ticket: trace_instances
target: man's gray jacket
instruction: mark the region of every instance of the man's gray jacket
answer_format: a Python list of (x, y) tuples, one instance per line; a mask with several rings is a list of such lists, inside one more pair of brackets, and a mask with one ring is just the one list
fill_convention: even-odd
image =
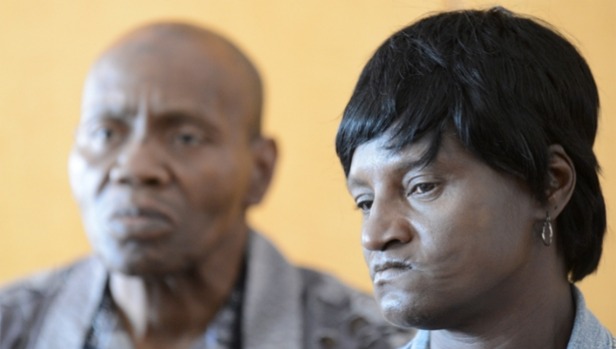
[[(381, 317), (378, 307), (371, 297), (347, 287), (328, 275), (290, 265), (271, 243), (257, 233), (251, 233), (247, 256), (247, 270), (242, 308), (242, 347), (254, 349), (380, 348), (394, 348), (406, 343), (410, 337), (409, 333), (387, 324)], [(9, 286), (0, 291), (0, 349), (41, 349), (45, 348), (70, 349), (82, 349), (94, 315), (101, 301), (107, 280), (107, 271), (97, 258), (89, 257), (65, 268), (39, 274)]]

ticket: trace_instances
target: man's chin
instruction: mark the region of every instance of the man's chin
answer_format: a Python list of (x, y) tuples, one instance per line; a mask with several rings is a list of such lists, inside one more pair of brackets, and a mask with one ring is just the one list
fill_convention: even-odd
[(136, 260), (135, 259), (125, 260), (127, 259), (110, 261), (103, 258), (103, 263), (111, 273), (120, 273), (129, 276), (148, 278), (158, 278), (162, 276), (171, 274), (178, 273), (181, 268), (177, 266), (170, 265), (168, 262), (162, 263), (161, 261), (153, 260), (146, 260), (142, 259)]

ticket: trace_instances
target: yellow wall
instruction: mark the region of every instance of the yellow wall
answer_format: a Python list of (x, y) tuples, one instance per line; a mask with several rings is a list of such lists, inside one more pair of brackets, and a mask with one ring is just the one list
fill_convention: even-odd
[[(426, 12), (485, 3), (481, 1), (375, 0), (312, 0), (308, 1), (260, 0), (173, 0), (38, 1), (2, 0), (0, 9), (0, 282), (46, 267), (66, 262), (88, 251), (76, 208), (72, 201), (67, 183), (66, 160), (78, 114), (81, 83), (90, 63), (108, 43), (131, 27), (155, 19), (166, 18), (185, 19), (208, 25), (232, 37), (251, 54), (263, 72), (267, 84), (266, 129), (280, 142), (281, 160), (274, 186), (265, 204), (251, 215), (255, 226), (263, 230), (295, 261), (331, 271), (354, 285), (369, 289), (369, 282), (360, 253), (359, 238), (360, 218), (345, 190), (343, 176), (333, 151), (333, 139), (341, 113), (361, 68), (371, 53), (386, 36)], [(603, 166), (605, 194), (607, 198), (610, 230), (599, 272), (581, 283), (590, 307), (612, 331), (616, 332), (616, 242), (613, 227), (616, 222), (616, 161), (610, 150), (616, 148), (616, 2), (612, 0), (513, 0), (501, 2), (507, 7), (546, 19), (571, 37), (588, 59), (599, 85), (603, 105), (600, 137), (596, 149)]]

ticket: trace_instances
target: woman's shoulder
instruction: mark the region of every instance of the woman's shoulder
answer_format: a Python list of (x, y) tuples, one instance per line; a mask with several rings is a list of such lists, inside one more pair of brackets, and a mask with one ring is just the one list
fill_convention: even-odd
[(411, 341), (400, 349), (430, 349), (430, 331), (420, 330), (419, 330)]
[(607, 328), (605, 328), (586, 306), (584, 298), (581, 292), (573, 285), (573, 292), (576, 308), (576, 312), (572, 332), (567, 349), (616, 349), (616, 339)]

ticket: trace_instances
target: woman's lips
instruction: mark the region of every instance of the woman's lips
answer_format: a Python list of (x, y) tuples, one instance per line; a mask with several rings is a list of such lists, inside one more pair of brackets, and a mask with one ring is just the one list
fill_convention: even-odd
[(402, 276), (406, 273), (413, 270), (413, 266), (409, 263), (405, 261), (387, 261), (382, 263), (376, 264), (372, 267), (372, 276), (374, 285), (382, 284), (387, 282), (392, 281)]

